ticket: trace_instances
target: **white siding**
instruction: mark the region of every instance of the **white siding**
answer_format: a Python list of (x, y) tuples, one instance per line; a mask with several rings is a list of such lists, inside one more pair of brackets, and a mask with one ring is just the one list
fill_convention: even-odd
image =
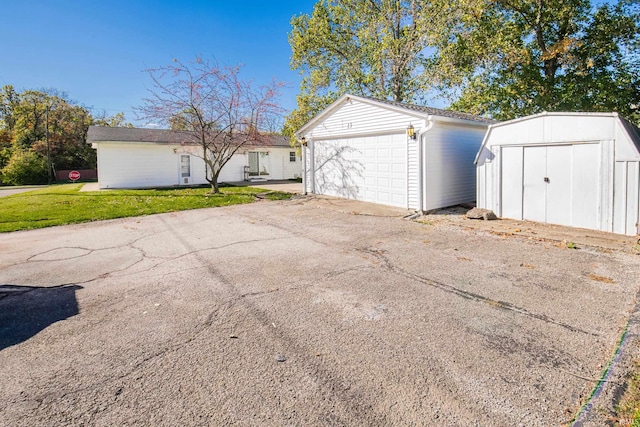
[(476, 175), (474, 160), (482, 141), (486, 128), (482, 126), (456, 126), (437, 122), (425, 135), (424, 154), (424, 209), (430, 210), (467, 202), (473, 202), (476, 197)]
[[(244, 155), (240, 154), (235, 154), (225, 165), (222, 169), (218, 178), (218, 183), (241, 181), (243, 181), (245, 160), (244, 159)], [(206, 170), (204, 161), (199, 157), (193, 155), (191, 156), (192, 164), (192, 184), (197, 185), (208, 183), (205, 176)]]
[(172, 147), (153, 144), (107, 143), (99, 143), (97, 155), (98, 159), (99, 184), (101, 188), (127, 188), (165, 186), (179, 185), (179, 156), (174, 153)]
[(321, 123), (314, 127), (307, 136), (307, 139), (311, 138), (317, 140), (357, 135), (362, 135), (378, 133), (389, 133), (404, 132), (411, 123), (418, 131), (422, 120), (409, 114), (404, 114), (384, 108), (355, 100), (348, 100), (338, 109)]
[(509, 144), (521, 144), (583, 142), (614, 139), (615, 121), (611, 118), (618, 117), (611, 114), (593, 115), (575, 114), (559, 115), (539, 115), (521, 119), (505, 124), (499, 124), (491, 129), (491, 137), (487, 142), (487, 147)]
[(420, 142), (416, 140), (409, 140), (407, 144), (407, 207), (410, 209), (420, 210), (420, 193), (419, 189), (420, 183), (420, 172), (419, 147)]
[[(242, 153), (236, 155), (240, 159), (238, 162), (238, 169), (244, 171), (244, 166), (249, 164), (248, 152), (268, 152), (269, 156), (261, 160), (268, 162), (267, 169), (270, 175), (262, 177), (271, 180), (284, 180), (298, 178), (302, 177), (302, 162), (300, 156), (296, 154), (296, 162), (290, 162), (290, 152), (295, 152), (295, 148), (283, 147), (256, 147), (254, 148), (248, 148)], [(244, 178), (240, 177), (234, 181), (242, 180)]]
[(613, 211), (614, 215), (614, 232), (616, 233), (629, 235), (640, 234), (640, 229), (639, 225), (640, 217), (640, 162), (624, 162), (615, 162), (615, 192), (614, 207)]
[[(315, 168), (315, 173), (310, 174), (306, 189), (319, 194), (326, 194), (422, 210), (440, 208), (466, 202), (471, 202), (476, 199), (475, 168), (473, 161), (487, 127), (486, 124), (432, 115), (422, 112), (355, 99), (347, 98), (324, 112), (301, 131), (309, 143), (309, 167)], [(406, 130), (411, 125), (420, 137), (418, 141), (407, 141)], [(380, 148), (387, 142), (393, 145), (393, 149)], [(388, 141), (389, 135), (395, 135), (392, 143)]]
[[(207, 184), (206, 177), (206, 168), (198, 147), (188, 146), (186, 147), (174, 144), (130, 143), (97, 142), (98, 167), (100, 188), (136, 188)], [(289, 162), (289, 152), (294, 150), (286, 147), (270, 147), (268, 149), (260, 147), (256, 151), (269, 151), (269, 166), (270, 174), (269, 179), (289, 179), (301, 177), (301, 161), (298, 155), (295, 162)], [(249, 164), (246, 151), (236, 153), (224, 166), (218, 178), (218, 183), (244, 181), (244, 167)], [(191, 176), (186, 184), (180, 174), (180, 159), (182, 155), (190, 155)], [(247, 151), (253, 150), (247, 147)]]
[[(500, 216), (522, 219), (528, 219), (631, 235), (638, 234), (640, 211), (640, 153), (616, 113), (545, 113), (493, 126), (487, 133), (484, 145), (477, 154), (478, 206), (494, 210)], [(525, 177), (527, 169), (531, 171), (532, 183), (538, 183), (541, 177), (547, 177), (552, 181), (544, 187), (544, 197), (527, 195)], [(544, 209), (536, 214), (522, 212), (519, 216), (517, 208), (520, 203), (530, 207), (541, 204)], [(544, 151), (544, 166), (528, 168), (535, 157), (526, 155)], [(513, 154), (523, 149), (522, 167), (518, 167), (519, 158)], [(522, 191), (516, 191), (520, 182), (524, 183)], [(501, 163), (492, 160), (504, 156)]]
[(489, 209), (493, 210), (497, 215), (500, 215), (500, 209), (495, 200), (494, 194), (499, 194), (499, 191), (492, 191), (491, 186), (495, 185), (499, 186), (498, 178), (494, 180), (494, 171), (500, 167), (499, 151), (495, 154), (485, 147), (478, 156), (477, 173), (476, 172), (477, 180), (476, 186), (477, 188), (477, 195), (476, 202), (478, 207)]
[(514, 147), (510, 146), (506, 146), (500, 151), (501, 167), (504, 175), (510, 178), (501, 180), (501, 188), (500, 193), (505, 196), (499, 209), (495, 211), (500, 215), (507, 218), (522, 219), (523, 213), (523, 202), (522, 198), (523, 192), (523, 160), (524, 152), (523, 147), (519, 146)]
[[(282, 149), (283, 174), (281, 179), (289, 179), (300, 178), (302, 175), (302, 162), (300, 153), (293, 148)], [(291, 151), (295, 153), (295, 161), (293, 162), (290, 161), (290, 155)]]

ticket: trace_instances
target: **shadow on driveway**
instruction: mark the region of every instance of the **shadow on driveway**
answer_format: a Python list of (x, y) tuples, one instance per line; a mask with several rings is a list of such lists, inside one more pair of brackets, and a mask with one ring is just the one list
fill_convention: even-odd
[(79, 313), (75, 292), (83, 287), (76, 285), (65, 285), (53, 287), (40, 287), (9, 285), (0, 285), (0, 351), (6, 348), (20, 343), (27, 340), (57, 321), (64, 320)]

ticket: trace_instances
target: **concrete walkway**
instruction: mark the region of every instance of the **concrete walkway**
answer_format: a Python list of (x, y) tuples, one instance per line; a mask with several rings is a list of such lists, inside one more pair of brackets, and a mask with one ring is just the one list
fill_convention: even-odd
[(99, 184), (98, 182), (91, 182), (83, 185), (83, 186), (80, 190), (80, 192), (87, 192), (96, 191), (100, 191)]

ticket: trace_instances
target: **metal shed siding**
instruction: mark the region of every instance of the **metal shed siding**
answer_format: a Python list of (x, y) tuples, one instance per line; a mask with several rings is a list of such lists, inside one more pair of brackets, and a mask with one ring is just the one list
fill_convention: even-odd
[(615, 162), (615, 192), (613, 212), (614, 216), (613, 223), (613, 232), (628, 235), (640, 234), (640, 229), (639, 225), (640, 217), (640, 162), (626, 161)]
[[(531, 206), (544, 204), (547, 213), (542, 221), (631, 235), (638, 234), (640, 217), (640, 162), (639, 141), (635, 141), (637, 134), (631, 135), (616, 113), (545, 113), (492, 126), (487, 133), (484, 144), (477, 156), (478, 206), (494, 210), (499, 216), (520, 219), (536, 219), (536, 215), (525, 212), (527, 204)], [(527, 196), (526, 166), (531, 170), (535, 152), (542, 154), (546, 157), (543, 176), (550, 176), (549, 167), (555, 171), (547, 190), (559, 180), (566, 183), (563, 197), (553, 196), (556, 201), (550, 205), (538, 197)]]
[(476, 173), (473, 163), (485, 132), (485, 127), (457, 126), (436, 122), (431, 130), (424, 135), (424, 194), (425, 200), (424, 209), (429, 210), (467, 202), (473, 202), (476, 198)]
[(573, 114), (567, 116), (545, 115), (533, 116), (508, 123), (495, 125), (490, 130), (490, 137), (487, 141), (487, 147), (509, 144), (532, 144), (562, 142), (562, 143), (575, 142), (598, 141), (608, 139), (612, 139), (615, 127), (611, 114), (589, 116), (584, 114)]

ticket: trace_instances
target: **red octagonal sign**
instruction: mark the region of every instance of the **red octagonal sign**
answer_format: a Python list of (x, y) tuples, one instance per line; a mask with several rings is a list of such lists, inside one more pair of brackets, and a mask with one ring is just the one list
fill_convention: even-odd
[(81, 176), (80, 172), (76, 170), (71, 170), (73, 171), (70, 171), (68, 176), (70, 180), (75, 181), (79, 179), (80, 179)]

